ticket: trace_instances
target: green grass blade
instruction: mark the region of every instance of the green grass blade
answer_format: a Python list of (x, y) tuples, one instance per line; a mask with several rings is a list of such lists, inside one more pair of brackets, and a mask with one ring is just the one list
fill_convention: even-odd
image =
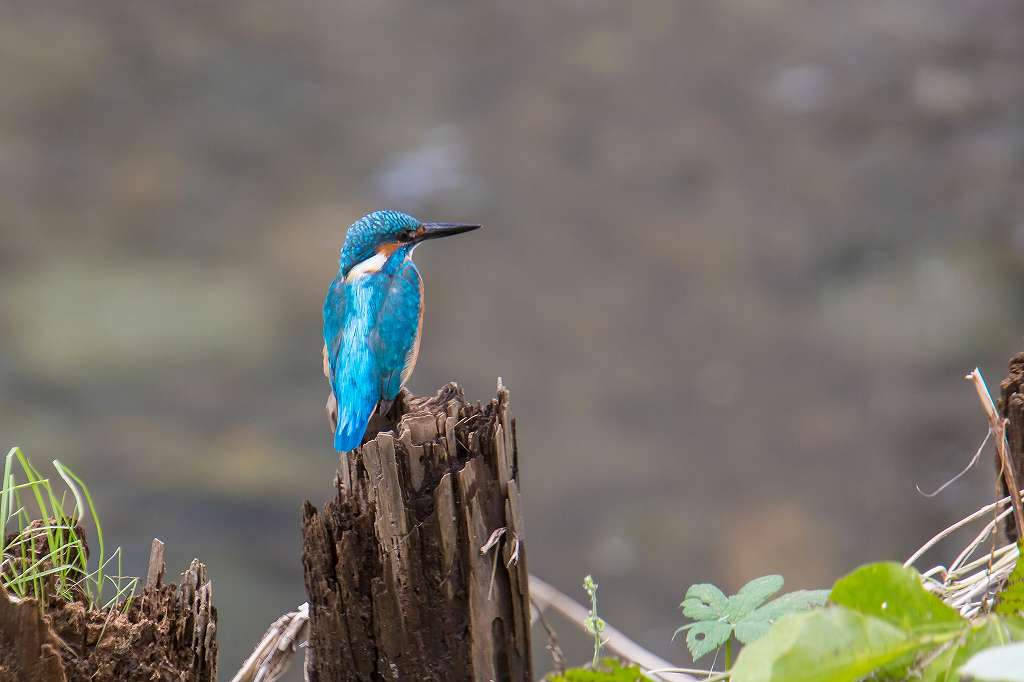
[(6, 526), (8, 522), (11, 508), (11, 504), (14, 491), (13, 486), (12, 467), (14, 458), (20, 449), (15, 447), (10, 450), (5, 458), (3, 475), (0, 479), (0, 556), (3, 556), (5, 551)]
[[(55, 459), (52, 464), (65, 485), (60, 491), (35, 468), (21, 449), (14, 446), (4, 458), (0, 483), (0, 589), (6, 589), (20, 597), (36, 596), (42, 606), (45, 599), (44, 590), (55, 589), (57, 595), (68, 600), (84, 597), (91, 608), (108, 609), (120, 604), (128, 609), (138, 585), (138, 578), (129, 579), (123, 575), (123, 554), (120, 547), (107, 556), (102, 526), (89, 489), (79, 476)], [(90, 561), (85, 548), (85, 541), (79, 530), (86, 514), (86, 506), (95, 531), (95, 540), (98, 551), (94, 571), (89, 570)], [(114, 597), (106, 603), (101, 602), (107, 580), (113, 585)], [(26, 502), (31, 500), (37, 509), (30, 511)], [(112, 565), (116, 565), (116, 574), (110, 575)], [(18, 469), (25, 480), (19, 483)], [(75, 507), (67, 509), (72, 497)], [(8, 534), (14, 536), (7, 542)]]
[[(20, 465), (26, 478), (29, 482), (36, 483), (31, 489), (37, 503), (41, 518), (44, 522), (48, 522), (53, 516), (51, 510), (47, 507), (45, 499), (39, 488), (42, 487), (49, 489), (49, 481), (41, 476), (34, 468), (28, 459), (20, 449), (17, 449), (16, 454)], [(51, 547), (56, 546), (56, 540), (51, 531), (48, 537), (48, 542)]]
[(95, 530), (99, 552), (98, 561), (99, 568), (97, 572), (96, 583), (97, 587), (96, 602), (101, 599), (103, 587), (103, 569), (105, 562), (105, 552), (103, 532), (101, 523), (88, 487), (77, 475), (58, 461), (54, 460), (52, 465), (61, 473), (62, 477), (66, 476), (72, 478), (84, 496), (89, 509)]

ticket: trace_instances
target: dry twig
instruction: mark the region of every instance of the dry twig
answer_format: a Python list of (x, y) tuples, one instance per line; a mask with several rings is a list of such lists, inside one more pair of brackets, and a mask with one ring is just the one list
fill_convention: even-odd
[(972, 372), (964, 377), (974, 385), (989, 422), (989, 429), (995, 437), (997, 451), (1000, 461), (1002, 473), (1013, 504), (1014, 516), (1018, 533), (1024, 532), (1024, 509), (1019, 488), (1010, 457), (1006, 436), (1006, 421), (999, 416), (990, 394), (979, 369), (975, 368)]
[(232, 682), (273, 682), (281, 677), (288, 669), (298, 641), (307, 639), (308, 634), (309, 610), (308, 603), (303, 603), (296, 611), (283, 615), (272, 624), (249, 658), (245, 661), (237, 674), (232, 678)]
[[(581, 627), (589, 612), (585, 607), (555, 588), (531, 574), (529, 582), (531, 596), (539, 609), (550, 607)], [(658, 670), (676, 670), (675, 666), (645, 649), (612, 626), (606, 624), (603, 635), (606, 639), (606, 645), (609, 650), (649, 671)], [(673, 682), (696, 682), (696, 678), (684, 673), (674, 672), (659, 672), (650, 674), (657, 679)]]
[(547, 636), (548, 640), (546, 647), (551, 655), (553, 663), (553, 671), (559, 674), (564, 674), (566, 667), (566, 660), (564, 654), (561, 649), (555, 632), (543, 615), (542, 609), (538, 606), (533, 598), (530, 599), (533, 607), (533, 612), (537, 620), (539, 621)]
[(1013, 512), (1011, 496), (1007, 496), (978, 510), (938, 533), (913, 554), (903, 565), (909, 566), (917, 562), (923, 554), (956, 531), (975, 521), (988, 518), (986, 525), (960, 553), (948, 567), (940, 565), (921, 572), (925, 587), (936, 594), (966, 617), (971, 618), (987, 611), (995, 594), (1016, 565), (1017, 549), (1015, 543), (996, 548), (973, 561), (971, 557), (985, 541), (995, 535), (997, 523)]

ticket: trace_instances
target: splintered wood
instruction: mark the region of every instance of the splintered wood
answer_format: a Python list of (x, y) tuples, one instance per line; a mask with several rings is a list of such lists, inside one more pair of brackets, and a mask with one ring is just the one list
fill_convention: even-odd
[(336, 496), (320, 511), (306, 502), (303, 529), (305, 580), (310, 607), (310, 633), (307, 672), (309, 682), (391, 680), (520, 682), (533, 679), (530, 663), (528, 578), (520, 502), (515, 428), (508, 411), (508, 391), (499, 383), (497, 397), (485, 406), (467, 404), (461, 388), (451, 383), (430, 398), (415, 398), (403, 393), (396, 405), (397, 426), (372, 438), (354, 452), (342, 455), (336, 481)]
[[(1006, 420), (1005, 425), (1006, 446), (1008, 450), (1004, 464), (1002, 454), (997, 451), (996, 469), (999, 473), (997, 485), (998, 498), (1015, 493), (1024, 483), (1024, 353), (1019, 353), (1010, 360), (1008, 376), (1002, 380), (1000, 387), (999, 410), (1001, 417)], [(1014, 498), (1015, 513), (1013, 519), (1008, 518), (1004, 520), (1002, 528), (1004, 534), (1010, 542), (1016, 542), (1020, 537), (1021, 516), (1020, 511), (1020, 497), (1019, 492)], [(1013, 481), (1016, 485), (1009, 485), (1007, 481)]]

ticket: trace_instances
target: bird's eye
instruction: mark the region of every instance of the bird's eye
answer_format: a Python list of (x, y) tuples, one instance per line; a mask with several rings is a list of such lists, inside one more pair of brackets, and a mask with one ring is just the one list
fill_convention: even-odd
[(398, 241), (405, 243), (411, 241), (415, 236), (415, 231), (411, 230), (405, 230), (398, 234)]

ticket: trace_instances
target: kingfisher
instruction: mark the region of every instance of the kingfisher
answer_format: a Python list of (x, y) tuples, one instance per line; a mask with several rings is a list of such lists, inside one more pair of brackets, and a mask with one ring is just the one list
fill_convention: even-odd
[(412, 372), (418, 356), (423, 323), (423, 280), (412, 258), (414, 250), (422, 241), (455, 235), (478, 229), (480, 225), (456, 223), (424, 223), (405, 213), (386, 210), (370, 213), (349, 226), (340, 254), (338, 273), (330, 285), (323, 305), (323, 369), (331, 387), (327, 407), (334, 429), (334, 448), (340, 452), (353, 450), (360, 445), (369, 421), (375, 410), (385, 414)]

